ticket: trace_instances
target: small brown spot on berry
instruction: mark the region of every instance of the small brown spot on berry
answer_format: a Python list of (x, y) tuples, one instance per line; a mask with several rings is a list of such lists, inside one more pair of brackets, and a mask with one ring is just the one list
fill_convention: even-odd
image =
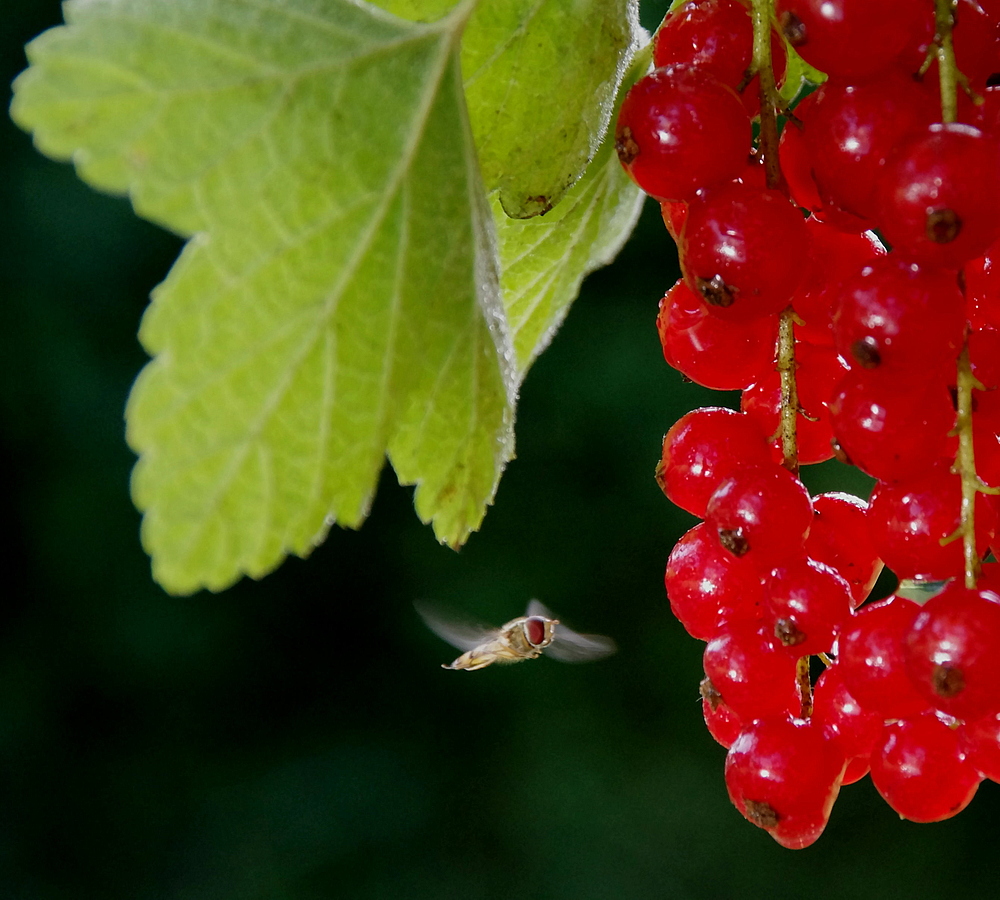
[(746, 817), (750, 822), (764, 829), (772, 829), (777, 826), (780, 820), (780, 816), (768, 803), (761, 801), (745, 800)]
[(743, 529), (738, 527), (734, 529), (720, 529), (718, 533), (720, 544), (733, 555), (739, 558), (745, 555), (750, 550), (749, 543)]
[(955, 697), (963, 691), (965, 687), (964, 676), (961, 669), (945, 665), (936, 665), (932, 672), (932, 686), (936, 694), (941, 697), (947, 699)]
[(946, 208), (932, 211), (928, 213), (926, 221), (926, 237), (934, 243), (943, 244), (949, 243), (957, 238), (962, 228), (962, 220), (954, 210)]
[(732, 306), (736, 299), (736, 290), (728, 285), (721, 275), (717, 274), (708, 279), (697, 277), (696, 282), (698, 291), (707, 304), (717, 307), (726, 308)]
[(786, 11), (781, 13), (779, 20), (779, 25), (783, 34), (793, 47), (798, 47), (804, 45), (807, 41), (807, 33), (804, 23), (796, 16), (790, 12)]
[(881, 363), (881, 354), (879, 348), (879, 342), (873, 337), (869, 335), (852, 343), (850, 350), (852, 356), (861, 367), (867, 369), (873, 369), (878, 367)]
[(780, 618), (775, 622), (774, 631), (775, 636), (786, 647), (798, 645), (806, 640), (807, 636), (804, 632), (802, 632), (792, 620), (787, 618)]

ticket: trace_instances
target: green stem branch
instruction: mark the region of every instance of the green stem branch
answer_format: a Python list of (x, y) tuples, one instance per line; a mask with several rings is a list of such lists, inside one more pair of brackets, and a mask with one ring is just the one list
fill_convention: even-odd
[(753, 32), (753, 48), (751, 72), (759, 76), (760, 117), (760, 147), (764, 162), (767, 187), (776, 188), (783, 184), (778, 157), (777, 112), (779, 101), (773, 70), (771, 51), (771, 25), (773, 14), (773, 0), (751, 0)]
[(975, 588), (980, 571), (980, 562), (975, 539), (974, 516), (976, 495), (980, 489), (980, 482), (975, 470), (972, 407), (973, 400), (972, 391), (977, 386), (981, 387), (972, 372), (967, 342), (959, 358), (958, 364), (956, 429), (958, 442), (954, 471), (960, 476), (961, 490), (960, 524), (957, 533), (963, 541), (964, 579), (966, 587)]
[(947, 123), (955, 122), (957, 118), (957, 94), (959, 78), (952, 37), (952, 31), (954, 23), (953, 10), (953, 0), (935, 0), (935, 23), (936, 31), (935, 40), (938, 63), (942, 116), (942, 122)]

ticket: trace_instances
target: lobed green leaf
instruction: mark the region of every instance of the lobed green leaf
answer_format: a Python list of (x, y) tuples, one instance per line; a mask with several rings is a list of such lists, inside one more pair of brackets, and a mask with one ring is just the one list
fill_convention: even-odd
[(640, 199), (606, 147), (557, 209), (543, 218), (514, 223), (501, 212), (502, 185), (487, 201), (465, 99), (458, 47), (472, 5), (464, 3), (436, 22), (409, 22), (349, 0), (73, 0), (65, 5), (67, 25), (44, 33), (29, 46), (30, 69), (16, 81), (12, 115), (51, 157), (73, 160), (81, 177), (100, 189), (128, 194), (139, 214), (191, 239), (146, 313), (139, 336), (153, 358), (138, 378), (127, 407), (127, 435), (139, 458), (133, 477), (133, 498), (144, 514), (142, 534), (158, 580), (171, 592), (224, 588), (244, 574), (265, 575), (289, 553), (306, 555), (334, 522), (356, 527), (367, 514), (386, 454), (402, 483), (416, 484), (415, 507), (441, 540), (457, 547), (478, 526), (513, 450), (512, 425), (517, 385), (562, 318), (585, 273), (614, 254), (633, 226)]

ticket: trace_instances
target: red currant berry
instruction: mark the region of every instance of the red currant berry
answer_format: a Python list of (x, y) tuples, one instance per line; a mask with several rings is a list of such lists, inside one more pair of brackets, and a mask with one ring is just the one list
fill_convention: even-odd
[(767, 715), (779, 715), (798, 710), (800, 701), (796, 680), (796, 659), (783, 650), (760, 623), (738, 621), (726, 623), (706, 645), (703, 657), (704, 672), (718, 693), (733, 712), (744, 721)]
[(743, 321), (777, 313), (784, 309), (805, 275), (804, 261), (809, 255), (810, 235), (800, 212), (779, 192), (735, 182), (702, 191), (691, 203), (678, 246), (681, 266), (688, 286), (706, 301), (710, 311), (723, 318)]
[(720, 547), (705, 523), (699, 523), (680, 538), (671, 552), (665, 572), (665, 586), (672, 611), (691, 636), (704, 641), (712, 639), (726, 621), (741, 619), (755, 621), (763, 617), (763, 594), (758, 573), (749, 563), (735, 559)]
[(786, 562), (774, 568), (764, 580), (763, 587), (767, 617), (779, 642), (797, 657), (829, 652), (841, 628), (852, 612), (850, 588), (846, 581), (830, 567), (806, 557)]
[(674, 285), (661, 301), (657, 321), (657, 327), (666, 361), (693, 382), (715, 390), (739, 390), (747, 387), (773, 367), (778, 328), (777, 316), (765, 317), (749, 323), (737, 323), (724, 321), (708, 312), (706, 305), (692, 291), (682, 279)]
[(703, 518), (708, 501), (723, 479), (739, 468), (749, 465), (767, 464), (770, 460), (768, 446), (756, 422), (747, 416), (727, 408), (710, 407), (695, 410), (681, 417), (669, 430), (664, 438), (661, 460), (656, 469), (656, 479), (666, 495), (672, 502), (696, 516)]
[(984, 777), (996, 782), (1000, 782), (1000, 714), (994, 714), (968, 721), (959, 731), (961, 749), (975, 769)]
[[(948, 461), (940, 461), (920, 476), (891, 484), (881, 483), (874, 490), (869, 504), (868, 519), (870, 533), (881, 558), (899, 579), (945, 579), (963, 574), (964, 565), (962, 540), (943, 541), (955, 534), (960, 522), (961, 478), (951, 472)], [(981, 556), (985, 554), (996, 532), (996, 516), (992, 506), (977, 503), (975, 520), (976, 542)]]
[(889, 723), (885, 726), (879, 745), (871, 758), (871, 777), (876, 788), (892, 809), (902, 817), (917, 822), (934, 822), (950, 818), (966, 807), (978, 788), (981, 777), (962, 752), (957, 731), (933, 713)]
[(833, 665), (824, 670), (817, 681), (813, 692), (813, 719), (820, 725), (828, 728), (836, 737), (847, 758), (869, 758), (881, 734), (883, 722), (881, 717), (863, 707), (847, 689), (839, 665)]
[(812, 216), (805, 222), (812, 235), (811, 257), (807, 265), (807, 277), (793, 296), (792, 304), (802, 324), (796, 324), (795, 335), (797, 340), (823, 345), (833, 345), (833, 301), (839, 290), (839, 283), (846, 273), (859, 272), (877, 256), (885, 256), (885, 249), (873, 232), (867, 231), (861, 234), (846, 234)]
[(1000, 201), (1000, 146), (995, 139), (967, 124), (932, 124), (927, 132), (904, 146), (886, 168), (879, 181), (878, 192), (880, 227), (896, 253), (921, 263), (956, 269), (985, 252), (1000, 233), (1000, 221), (995, 214)]
[(800, 481), (786, 469), (776, 465), (741, 468), (724, 480), (710, 499), (706, 511), (706, 523), (713, 531), (721, 545), (736, 558), (745, 557), (762, 571), (766, 571), (778, 563), (801, 554), (813, 518), (811, 502), (807, 491)]
[[(867, 221), (877, 217), (879, 211), (875, 191), (877, 182), (889, 159), (896, 151), (900, 143), (911, 134), (922, 130), (934, 120), (933, 105), (926, 90), (901, 73), (888, 72), (880, 78), (857, 84), (849, 84), (831, 78), (812, 97), (812, 102), (800, 114), (810, 168), (822, 202), (827, 206), (850, 212)], [(873, 227), (869, 221), (856, 230)]]
[(785, 717), (762, 718), (748, 725), (731, 746), (726, 762), (725, 777), (730, 799), (739, 811), (752, 823), (764, 829), (782, 846), (792, 849), (803, 848), (815, 842), (824, 829), (838, 794), (846, 761), (838, 746), (821, 727), (810, 721)]
[(905, 662), (905, 642), (920, 607), (915, 603), (900, 597), (893, 597), (888, 600), (861, 608), (841, 632), (837, 665), (847, 689), (864, 708), (885, 719), (915, 715), (927, 709), (929, 704), (910, 679)]
[(726, 704), (719, 693), (714, 688), (710, 680), (706, 678), (701, 681), (700, 691), (702, 698), (703, 716), (710, 734), (719, 744), (728, 749), (736, 739), (742, 729), (741, 721)]
[(845, 459), (879, 480), (894, 481), (915, 476), (946, 455), (948, 441), (947, 436), (955, 421), (955, 409), (945, 384), (934, 384), (911, 392), (909, 384), (881, 384), (864, 370), (852, 370), (839, 385), (829, 405), (835, 439)]
[[(747, 5), (737, 0), (688, 0), (669, 13), (656, 33), (653, 46), (654, 66), (661, 67), (676, 64), (701, 66), (721, 82), (737, 90), (743, 85), (744, 77), (751, 65), (753, 37), (750, 11)], [(772, 30), (771, 51), (776, 80), (780, 83), (785, 69), (784, 41)], [(741, 96), (751, 117), (759, 112), (759, 81), (755, 78), (743, 88)]]
[(860, 498), (845, 493), (831, 492), (812, 497), (814, 516), (805, 547), (806, 556), (829, 565), (850, 584), (854, 607), (866, 600), (883, 567), (869, 530), (867, 516), (868, 505)]
[(830, 75), (854, 77), (868, 77), (890, 66), (895, 58), (900, 56), (914, 37), (922, 8), (916, 0), (881, 0), (877, 12), (873, 12), (869, 0), (776, 0), (776, 14), (789, 42), (810, 65)]
[(950, 273), (898, 261), (894, 253), (871, 261), (860, 270), (843, 278), (836, 289), (838, 300), (834, 307), (833, 330), (837, 349), (853, 368), (859, 368), (894, 379), (935, 378), (939, 381), (952, 376), (963, 341), (966, 321), (964, 299), (954, 277)]
[(637, 185), (649, 194), (661, 200), (686, 200), (700, 188), (737, 177), (746, 164), (750, 148), (750, 120), (740, 98), (734, 91), (697, 67), (673, 66), (657, 70), (644, 77), (631, 88), (622, 105), (616, 127), (616, 148), (620, 161)]
[(916, 617), (906, 643), (906, 658), (909, 673), (914, 683), (928, 702), (950, 715), (972, 719), (1000, 712), (1000, 614), (1000, 595), (988, 590), (969, 589), (959, 582), (951, 582), (940, 592), (929, 599)]
[[(797, 387), (799, 406), (803, 414), (797, 421), (798, 454), (800, 464), (805, 465), (822, 462), (833, 457), (832, 439), (833, 435), (828, 408), (828, 401), (847, 368), (833, 349), (798, 343), (795, 350)], [(782, 443), (779, 431), (781, 410), (781, 380), (778, 371), (772, 371), (744, 391), (741, 398), (741, 409), (754, 420), (765, 434), (771, 435), (772, 458), (776, 463), (783, 459)]]

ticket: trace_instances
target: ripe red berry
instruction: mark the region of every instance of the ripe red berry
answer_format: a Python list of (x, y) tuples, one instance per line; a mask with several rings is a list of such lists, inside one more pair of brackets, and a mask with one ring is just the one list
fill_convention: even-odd
[(883, 567), (869, 530), (867, 516), (868, 505), (860, 498), (842, 492), (830, 492), (813, 497), (813, 520), (805, 546), (807, 556), (830, 566), (850, 584), (854, 607), (866, 600)]
[(871, 760), (871, 776), (876, 788), (892, 809), (902, 817), (917, 822), (934, 822), (950, 818), (966, 807), (978, 788), (981, 777), (962, 752), (957, 730), (933, 713), (927, 713), (915, 717), (888, 723)]
[(661, 300), (657, 322), (657, 327), (666, 361), (694, 383), (717, 390), (739, 390), (747, 387), (773, 368), (778, 326), (777, 316), (762, 318), (749, 323), (727, 322), (709, 313), (705, 304), (690, 289), (684, 281), (680, 279)]
[(969, 761), (982, 776), (996, 782), (1000, 782), (1000, 714), (993, 714), (969, 721), (959, 730), (960, 746)]
[(743, 727), (740, 719), (726, 704), (719, 693), (714, 688), (710, 680), (706, 678), (701, 681), (700, 691), (702, 698), (703, 716), (710, 734), (719, 744), (728, 749), (738, 736)]
[(724, 624), (706, 646), (703, 657), (704, 674), (731, 710), (745, 722), (763, 716), (798, 712), (799, 698), (796, 680), (796, 659), (779, 646), (767, 627), (757, 622), (737, 621)]
[(775, 11), (786, 36), (792, 45), (809, 64), (830, 75), (856, 77), (871, 76), (891, 65), (895, 57), (900, 56), (912, 40), (920, 22), (921, 5), (915, 0), (881, 0), (876, 13), (868, 0), (777, 0)]
[[(963, 547), (961, 539), (941, 543), (954, 534), (960, 523), (961, 478), (952, 472), (948, 461), (941, 461), (916, 477), (890, 484), (879, 483), (873, 492), (868, 511), (868, 522), (871, 536), (881, 557), (898, 578), (945, 579), (961, 575), (964, 569)], [(979, 554), (984, 556), (996, 532), (996, 516), (993, 507), (986, 503), (976, 504), (975, 525)]]
[(740, 467), (769, 463), (770, 457), (767, 443), (756, 422), (747, 416), (727, 408), (711, 407), (695, 410), (681, 417), (669, 430), (664, 438), (661, 460), (656, 469), (657, 480), (666, 495), (672, 502), (696, 516), (703, 517), (709, 499), (723, 479)]
[(974, 719), (1000, 712), (1000, 595), (988, 590), (967, 589), (961, 582), (951, 582), (939, 593), (929, 599), (915, 618), (906, 642), (906, 661), (909, 674), (922, 696), (937, 708), (959, 718)]
[[(833, 349), (796, 342), (796, 381), (799, 405), (803, 414), (797, 421), (798, 456), (800, 464), (805, 465), (822, 462), (833, 457), (832, 439), (833, 434), (829, 416), (828, 403), (834, 387), (846, 373), (847, 368)], [(742, 393), (741, 408), (750, 417), (755, 420), (763, 433), (771, 435), (772, 459), (779, 463), (783, 457), (782, 441), (779, 431), (781, 408), (781, 374), (774, 370), (765, 375)]]
[(751, 128), (749, 118), (738, 95), (730, 88), (696, 66), (672, 66), (656, 70), (644, 77), (631, 88), (622, 105), (616, 127), (616, 149), (622, 165), (640, 188), (660, 200), (686, 200), (702, 187), (735, 178), (745, 166), (750, 149)]
[(844, 275), (834, 287), (837, 297), (833, 311), (833, 330), (836, 348), (852, 368), (861, 368), (876, 375), (900, 381), (906, 379), (910, 391), (913, 380), (952, 379), (963, 340), (966, 320), (964, 300), (953, 274), (900, 261), (894, 253), (872, 260), (860, 270)]
[(720, 544), (736, 558), (745, 557), (763, 572), (784, 560), (801, 555), (813, 516), (811, 502), (807, 491), (800, 481), (787, 470), (777, 465), (742, 468), (721, 482), (709, 501), (706, 511), (706, 524), (712, 529)]
[(813, 719), (819, 724), (828, 728), (835, 736), (848, 759), (869, 758), (882, 731), (883, 721), (880, 716), (862, 706), (846, 688), (839, 665), (835, 665), (826, 668), (816, 682), (813, 695)]
[(823, 345), (833, 345), (833, 302), (839, 299), (839, 282), (848, 273), (859, 272), (876, 257), (885, 255), (885, 248), (874, 233), (846, 234), (812, 216), (805, 222), (812, 236), (810, 258), (805, 279), (793, 296), (792, 304), (802, 324), (797, 324), (795, 330), (796, 340)]
[[(751, 63), (753, 38), (750, 11), (747, 5), (739, 0), (687, 0), (668, 14), (654, 36), (653, 51), (654, 66), (661, 67), (676, 64), (701, 66), (724, 84), (736, 89), (741, 86)], [(776, 81), (780, 83), (785, 67), (784, 41), (772, 30), (771, 50)], [(759, 113), (759, 88), (756, 76), (742, 91), (741, 96), (750, 116)]]
[(1000, 201), (1000, 146), (994, 138), (967, 124), (934, 124), (922, 135), (906, 144), (886, 167), (879, 181), (878, 194), (880, 228), (896, 252), (917, 262), (956, 269), (985, 252), (1000, 233), (1000, 218), (995, 214)]
[(803, 848), (815, 842), (824, 829), (839, 791), (846, 761), (836, 741), (830, 740), (828, 733), (814, 722), (786, 717), (761, 718), (747, 725), (732, 745), (726, 760), (725, 776), (730, 799), (736, 807), (750, 822), (764, 829), (782, 846), (793, 849)]
[(862, 607), (845, 627), (840, 636), (837, 664), (847, 689), (863, 707), (885, 719), (912, 716), (928, 709), (929, 703), (910, 680), (905, 659), (905, 644), (914, 620), (921, 609), (915, 602), (898, 597), (893, 597), (886, 601)]
[(774, 568), (764, 580), (763, 588), (768, 622), (772, 623), (775, 635), (781, 644), (796, 656), (804, 656), (830, 652), (842, 626), (851, 617), (852, 607), (850, 588), (846, 581), (829, 566), (806, 557), (785, 562)]
[(947, 436), (955, 421), (954, 407), (946, 385), (942, 383), (911, 391), (910, 385), (889, 383), (873, 378), (868, 371), (856, 369), (846, 375), (832, 397), (829, 407), (835, 439), (847, 461), (879, 480), (894, 481), (915, 476), (946, 455), (948, 440)]
[(858, 232), (874, 226), (871, 221), (878, 216), (876, 186), (884, 168), (903, 140), (913, 133), (920, 131), (936, 119), (935, 107), (926, 91), (905, 74), (890, 71), (876, 79), (854, 84), (832, 78), (810, 97), (811, 102), (799, 113), (809, 167), (822, 204), (854, 214), (862, 219)]
[(792, 294), (804, 278), (810, 243), (810, 235), (800, 212), (778, 191), (758, 188), (747, 184), (734, 182), (702, 191), (690, 203), (678, 246), (682, 271), (688, 286), (706, 302), (710, 311), (723, 318), (744, 321), (777, 313), (789, 304)]
[(690, 634), (697, 639), (709, 641), (716, 635), (725, 622), (740, 619), (754, 621), (763, 617), (763, 595), (759, 575), (749, 562), (738, 560), (721, 548), (705, 523), (699, 523), (679, 539), (670, 554), (665, 573), (665, 585), (672, 612)]

